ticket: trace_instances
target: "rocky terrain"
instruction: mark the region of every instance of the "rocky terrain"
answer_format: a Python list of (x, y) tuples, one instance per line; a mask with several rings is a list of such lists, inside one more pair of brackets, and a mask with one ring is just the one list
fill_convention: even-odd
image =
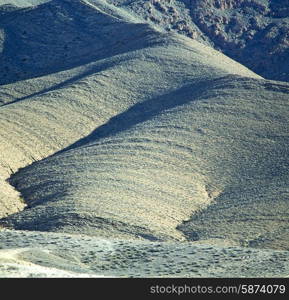
[(180, 243), (137, 241), (98, 238), (85, 235), (72, 235), (61, 233), (48, 233), (28, 231), (5, 231), (0, 232), (0, 277), (35, 277), (39, 278), (48, 277), (92, 278), (107, 277), (111, 278), (128, 277), (207, 277), (281, 277), (287, 274), (289, 266), (288, 251), (277, 251), (235, 247), (229, 246), (225, 248), (206, 244)]
[[(0, 102), (0, 277), (155, 277), (159, 276), (202, 277), (280, 277), (289, 275), (288, 154), (288, 117), (289, 83), (287, 83), (288, 61), (286, 2), (262, 1), (143, 1), (66, 0), (34, 1), (0, 1)], [(262, 32), (274, 22), (279, 26), (276, 52), (266, 56), (269, 44), (261, 42)], [(250, 25), (257, 18), (262, 25), (257, 31)], [(254, 31), (252, 39), (245, 38), (250, 29)], [(269, 60), (262, 64), (262, 54)]]
[(168, 31), (174, 31), (199, 41), (205, 44), (209, 44), (213, 47), (246, 66), (258, 74), (268, 79), (289, 81), (289, 4), (288, 0), (272, 1), (264, 0), (169, 0), (130, 1), (122, 0), (109, 0), (109, 2), (126, 8), (141, 16), (146, 20), (159, 26)]

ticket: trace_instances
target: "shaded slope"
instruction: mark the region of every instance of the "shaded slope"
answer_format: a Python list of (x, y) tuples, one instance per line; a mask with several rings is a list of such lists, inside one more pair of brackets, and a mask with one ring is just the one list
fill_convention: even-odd
[[(11, 78), (3, 88), (3, 96), (8, 95), (0, 107), (1, 173), (3, 180), (12, 173), (38, 160), (44, 159), (17, 172), (10, 181), (22, 194), (29, 207), (22, 212), (1, 220), (1, 224), (19, 229), (78, 232), (101, 236), (166, 240), (220, 240), (239, 245), (259, 245), (259, 236), (268, 237), (266, 247), (288, 248), (287, 240), (280, 246), (280, 237), (286, 236), (286, 228), (288, 204), (285, 193), (288, 176), (285, 169), (288, 155), (288, 85), (284, 83), (267, 81), (223, 55), (190, 39), (173, 34), (162, 33), (147, 25), (129, 22), (131, 18), (101, 1), (93, 2), (101, 5), (96, 8), (85, 1), (73, 1), (71, 8), (66, 1), (54, 1), (35, 8), (14, 12), (6, 18), (19, 16), (20, 24), (33, 16), (38, 22), (52, 11), (51, 20), (60, 12), (71, 18), (60, 22), (59, 29), (68, 28), (76, 20), (85, 22), (84, 41), (81, 45), (81, 58), (72, 55), (60, 66), (52, 60), (50, 69), (40, 70), (33, 63), (26, 81), (18, 81), (15, 90)], [(246, 221), (231, 217), (241, 209)], [(2, 207), (1, 214), (13, 213), (16, 209)], [(20, 201), (19, 196), (8, 190), (16, 205)], [(35, 62), (45, 59), (33, 50)], [(50, 22), (37, 28), (37, 37)], [(33, 49), (33, 45), (26, 45), (19, 53)], [(77, 37), (78, 33), (72, 25), (71, 38)], [(273, 222), (269, 223), (265, 213), (269, 210)], [(52, 48), (57, 57), (58, 40)], [(71, 9), (75, 4), (79, 8), (76, 13)], [(106, 41), (101, 38), (106, 34), (110, 36)], [(269, 232), (268, 223), (275, 230)], [(33, 78), (41, 74), (46, 75), (41, 78)], [(57, 151), (58, 154), (43, 160)], [(280, 195), (276, 201), (274, 193)], [(203, 214), (204, 218), (195, 219)], [(52, 32), (58, 32), (57, 26)]]
[(17, 231), (0, 231), (0, 243), (2, 247), (0, 251), (0, 277), (114, 277), (227, 277), (288, 277), (289, 267), (288, 252), (235, 247), (229, 246), (225, 247), (206, 245), (199, 245), (191, 243), (164, 243), (141, 241), (133, 241), (110, 239), (103, 239), (81, 235), (72, 235), (60, 233)]
[[(80, 5), (80, 10), (75, 14), (80, 14), (81, 9), (89, 12), (91, 25), (99, 22), (101, 14), (108, 21), (109, 29), (118, 33), (118, 40), (124, 42), (117, 45), (114, 53), (122, 53), (111, 56), (111, 49), (103, 55), (108, 58), (100, 58), (99, 53), (94, 57), (95, 44), (86, 49), (92, 53), (89, 59), (93, 57), (95, 61), (73, 68), (76, 64), (72, 59), (70, 69), (36, 78), (38, 71), (32, 67), (30, 77), (36, 77), (1, 86), (0, 94), (3, 98), (0, 110), (0, 155), (1, 170), (0, 174), (3, 180), (7, 179), (10, 174), (25, 166), (50, 155), (75, 142), (106, 122), (112, 117), (126, 110), (132, 105), (158, 96), (179, 88), (188, 82), (210, 79), (233, 73), (246, 76), (259, 77), (247, 69), (219, 53), (188, 39), (175, 35), (169, 35), (158, 32), (146, 24), (127, 23), (127, 19), (122, 20), (120, 11), (112, 11), (110, 16), (111, 7), (106, 8), (101, 0), (101, 12), (81, 1), (73, 1), (73, 5)], [(19, 24), (24, 20), (29, 21), (31, 16), (40, 24), (43, 16), (52, 11), (57, 12), (58, 2), (54, 1), (38, 7), (14, 13), (10, 18), (19, 17)], [(15, 212), (21, 200), (16, 192), (11, 190), (1, 196), (1, 201), (6, 204), (1, 206), (0, 212), (2, 216)], [(91, 33), (83, 33), (91, 39), (95, 39), (95, 31), (108, 30), (100, 25), (92, 28)], [(120, 24), (132, 29), (124, 33), (120, 29)], [(37, 62), (38, 53), (31, 52), (32, 60)], [(18, 50), (26, 52), (31, 49), (29, 45)], [(39, 31), (43, 30), (42, 26), (35, 26), (35, 30)], [(48, 73), (52, 72), (54, 60), (51, 60), (52, 68)], [(11, 201), (6, 209), (8, 197)], [(68, 19), (67, 28), (71, 24)], [(55, 19), (53, 15), (48, 20)], [(60, 29), (64, 27), (61, 22)], [(74, 12), (68, 9), (71, 14)]]
[(160, 27), (168, 31), (174, 31), (210, 45), (251, 69), (258, 74), (268, 79), (289, 81), (289, 12), (287, 0), (180, 0), (135, 0), (131, 1), (121, 0), (106, 0), (115, 5), (126, 9), (140, 16), (148, 22)]
[(0, 6), (3, 5), (12, 5), (20, 7), (27, 7), (41, 4), (47, 2), (51, 1), (49, 0), (0, 0)]
[[(3, 220), (2, 223), (20, 229), (77, 232), (103, 236), (128, 237), (141, 237), (151, 239), (183, 239), (181, 232), (190, 240), (228, 241), (237, 245), (252, 245), (288, 249), (288, 241), (282, 238), (283, 231), (288, 229), (288, 186), (288, 173), (286, 169), (288, 162), (288, 85), (268, 81), (237, 76), (228, 76), (187, 85), (174, 91), (134, 106), (95, 131), (87, 138), (58, 154), (24, 169), (11, 178), (11, 182), (23, 195), (29, 206), (27, 210)], [(259, 240), (260, 236), (271, 240), (265, 245)]]

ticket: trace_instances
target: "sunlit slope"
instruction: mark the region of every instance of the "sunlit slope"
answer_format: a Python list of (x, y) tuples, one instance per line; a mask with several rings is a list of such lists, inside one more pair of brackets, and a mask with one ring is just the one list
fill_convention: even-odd
[[(4, 39), (1, 56), (2, 64), (0, 96), (0, 175), (5, 188), (1, 189), (1, 202), (0, 215), (4, 216), (24, 207), (17, 193), (3, 181), (20, 168), (46, 157), (72, 144), (106, 122), (112, 117), (127, 110), (133, 105), (168, 93), (190, 83), (221, 77), (231, 73), (258, 78), (255, 74), (216, 51), (181, 36), (164, 34), (145, 24), (141, 24), (119, 9), (108, 6), (103, 1), (99, 1), (99, 7), (89, 5), (84, 1), (72, 1), (70, 6), (67, 1), (53, 1), (36, 7), (8, 13), (1, 21)], [(70, 42), (65, 59), (61, 57), (64, 45), (63, 40), (69, 37)], [(19, 78), (27, 79), (15, 81), (16, 70)], [(28, 38), (23, 36), (26, 26)], [(55, 33), (67, 32), (67, 36)], [(25, 56), (29, 63), (21, 61)], [(83, 27), (78, 27), (79, 23), (84, 23)], [(30, 20), (35, 20), (33, 27)], [(11, 43), (16, 38), (17, 44)], [(44, 44), (43, 49), (39, 46)]]
[(258, 246), (261, 237), (268, 240), (266, 247), (289, 248), (284, 233), (288, 223), (288, 173), (286, 169), (288, 162), (288, 84), (230, 75), (214, 79), (208, 79), (198, 82), (194, 81), (172, 91), (136, 104), (110, 120), (104, 125), (95, 129), (88, 137), (77, 142), (58, 154), (23, 169), (11, 178), (11, 182), (23, 195), (29, 206), (27, 210), (3, 220), (3, 224), (19, 229), (78, 232), (101, 236), (130, 237), (165, 240), (172, 239), (210, 240), (211, 242)]

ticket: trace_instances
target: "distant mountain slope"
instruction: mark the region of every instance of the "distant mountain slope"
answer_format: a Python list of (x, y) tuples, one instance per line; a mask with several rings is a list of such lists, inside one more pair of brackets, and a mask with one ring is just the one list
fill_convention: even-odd
[[(215, 240), (223, 239), (239, 245), (254, 244), (259, 247), (265, 240), (272, 239), (265, 246), (270, 247), (270, 242), (274, 243), (276, 248), (288, 249), (288, 242), (282, 232), (288, 232), (288, 197), (288, 173), (286, 169), (288, 158), (288, 86), (268, 81), (234, 76), (227, 76), (186, 85), (174, 91), (135, 105), (97, 129), (87, 138), (72, 146), (67, 150), (24, 169), (11, 178), (11, 183), (22, 193), (30, 208), (2, 222), (19, 229), (78, 232), (94, 235), (124, 237), (142, 237), (152, 239), (182, 239), (181, 230), (188, 239), (196, 240), (209, 239), (213, 244)], [(284, 240), (280, 239), (278, 232), (282, 233)], [(194, 213), (201, 208), (199, 215)]]
[(109, 2), (129, 10), (142, 17), (147, 21), (163, 28), (168, 31), (175, 31), (206, 44), (209, 44), (216, 48), (235, 60), (243, 64), (258, 74), (268, 79), (289, 81), (289, 0), (172, 0), (106, 0)]
[[(216, 1), (210, 0), (199, 0), (195, 1), (185, 0), (106, 0), (110, 3), (127, 11), (144, 22), (149, 23), (169, 32), (173, 31), (187, 36), (221, 51), (230, 57), (246, 66), (258, 74), (268, 79), (289, 81), (289, 21), (288, 0), (220, 0)], [(42, 24), (42, 32), (29, 29), (30, 14), (26, 14), (21, 21), (18, 17), (18, 22), (21, 28), (18, 32), (8, 32), (7, 41), (11, 38), (14, 42), (20, 38), (21, 31), (27, 33), (23, 35), (26, 39), (35, 38), (35, 33), (42, 37), (34, 47), (45, 48), (43, 40), (47, 42), (59, 33), (53, 31), (54, 25), (58, 22), (57, 31), (66, 33), (62, 41), (55, 44), (53, 49), (56, 54), (55, 58), (48, 52), (46, 59), (37, 62), (39, 66), (47, 61), (59, 60), (63, 66), (71, 57), (70, 48), (75, 48), (75, 52), (81, 55), (85, 48), (83, 44), (93, 42), (82, 34), (82, 40), (78, 40), (79, 36), (75, 36), (75, 19), (85, 32), (90, 18), (82, 18), (81, 14), (77, 16), (78, 6), (73, 6), (73, 1), (69, 1), (69, 6), (65, 5), (65, 1), (58, 0), (58, 12), (53, 20), (49, 20), (52, 12), (46, 11), (46, 27)], [(28, 75), (31, 70), (27, 70), (27, 65), (32, 64), (27, 55), (22, 55), (18, 48), (20, 56), (14, 65), (9, 67), (9, 72), (13, 71), (13, 78), (20, 79)], [(28, 0), (24, 1), (12, 0), (1, 0), (0, 5), (8, 3), (23, 7), (49, 2), (48, 0)], [(68, 7), (72, 8), (75, 12), (72, 23), (63, 22), (69, 11)], [(97, 0), (87, 0), (85, 3), (99, 6), (101, 1)], [(0, 29), (0, 48), (4, 38)], [(3, 10), (12, 10), (7, 8), (0, 9), (1, 19), (3, 19)], [(76, 40), (70, 40), (71, 33)], [(30, 51), (38, 51), (34, 48)]]

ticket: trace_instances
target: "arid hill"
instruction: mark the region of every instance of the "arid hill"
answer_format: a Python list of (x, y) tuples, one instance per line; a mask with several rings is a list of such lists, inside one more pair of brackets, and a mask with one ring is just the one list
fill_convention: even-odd
[[(252, 50), (250, 42), (236, 52), (226, 44), (218, 44), (213, 35), (196, 22), (208, 13), (211, 17), (225, 15), (231, 19), (235, 14), (244, 23), (250, 14), (260, 14), (268, 21), (286, 19), (281, 5), (263, 1), (225, 1), (203, 2), (175, 1), (144, 1), (55, 0), (51, 1), (28, 1), (19, 6), (16, 0), (0, 7), (0, 243), (0, 276), (15, 276), (15, 272), (6, 269), (11, 263), (22, 276), (53, 276), (58, 273), (66, 277), (91, 276), (225, 276), (289, 276), (288, 182), (289, 83), (267, 78), (283, 79), (281, 66), (264, 73), (232, 55)], [(231, 32), (231, 25), (220, 25), (231, 44), (244, 38)], [(181, 17), (186, 21), (192, 33), (174, 26)], [(287, 48), (282, 46), (281, 54), (272, 56), (288, 61)], [(256, 34), (256, 49), (263, 51)], [(254, 63), (263, 61), (256, 53)], [(263, 7), (270, 9), (270, 14), (263, 14)], [(177, 18), (168, 23), (167, 15)], [(154, 20), (149, 16), (158, 16), (161, 22)], [(204, 262), (192, 265), (194, 259)]]

